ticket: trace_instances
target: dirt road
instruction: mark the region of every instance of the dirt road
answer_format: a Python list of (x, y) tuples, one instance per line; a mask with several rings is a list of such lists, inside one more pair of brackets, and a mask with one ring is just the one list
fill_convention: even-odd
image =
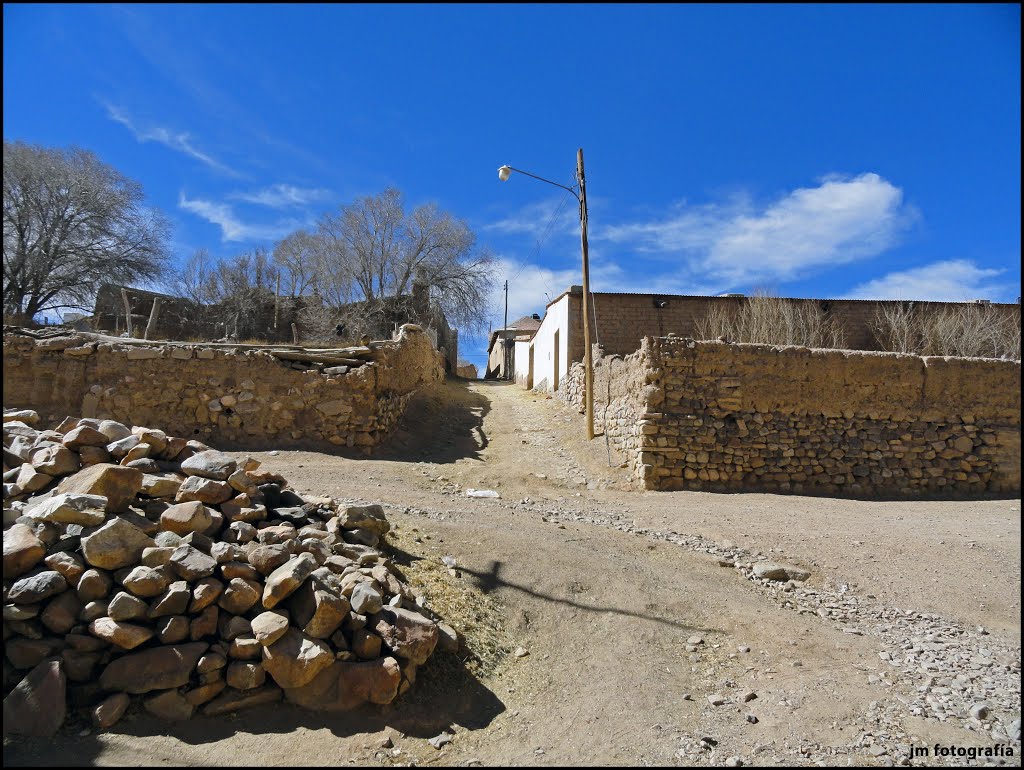
[[(882, 503), (762, 494), (651, 493), (636, 490), (601, 439), (583, 441), (583, 418), (556, 401), (505, 383), (455, 380), (417, 399), (392, 442), (371, 460), (304, 452), (251, 453), (303, 492), (383, 504), (409, 559), (437, 565), (443, 555), (456, 559), (455, 573), (439, 572), (499, 617), (502, 654), (477, 677), (450, 660), (442, 672), (423, 671), (415, 692), (386, 709), (339, 716), (313, 714), (286, 705), (171, 725), (137, 714), (105, 733), (66, 731), (55, 741), (5, 743), (5, 764), (340, 765), (352, 764), (537, 765), (851, 765), (1020, 764), (1020, 501)], [(807, 583), (786, 584), (750, 579), (750, 568), (761, 556), (810, 569)], [(935, 745), (1002, 751), (1011, 757), (936, 756)], [(453, 739), (440, 750), (426, 742), (446, 729)], [(467, 498), (469, 489), (494, 490), (501, 498)]]

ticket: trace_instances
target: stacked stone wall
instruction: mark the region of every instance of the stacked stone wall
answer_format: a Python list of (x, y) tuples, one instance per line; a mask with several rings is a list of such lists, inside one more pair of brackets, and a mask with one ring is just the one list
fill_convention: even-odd
[(59, 420), (68, 415), (111, 419), (130, 424), (162, 424), (175, 434), (213, 442), (225, 447), (256, 448), (272, 443), (276, 447), (359, 447), (368, 451), (386, 437), (403, 414), (410, 399), (420, 387), (444, 378), (443, 362), (425, 334), (415, 326), (406, 326), (396, 341), (373, 343), (361, 365), (335, 366), (282, 360), (266, 350), (171, 343), (128, 344), (88, 335), (74, 335), (38, 340), (16, 334), (3, 335), (4, 406), (36, 409), (46, 420)]
[[(1020, 494), (1020, 362), (983, 359), (966, 359), (693, 341), (685, 338), (645, 338), (640, 350), (624, 359), (614, 356), (601, 359), (595, 367), (595, 427), (608, 432), (610, 444), (623, 453), (644, 488), (784, 492), (862, 497), (982, 497)], [(583, 411), (583, 367), (573, 366), (559, 395)]]

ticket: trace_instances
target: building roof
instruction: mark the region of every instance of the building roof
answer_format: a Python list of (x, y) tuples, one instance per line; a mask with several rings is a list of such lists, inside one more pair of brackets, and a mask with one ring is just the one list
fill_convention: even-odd
[(493, 330), (489, 339), (488, 352), (489, 354), (499, 335), (505, 337), (514, 337), (516, 340), (531, 339), (540, 327), (542, 320), (531, 316), (524, 316), (512, 322), (505, 327)]

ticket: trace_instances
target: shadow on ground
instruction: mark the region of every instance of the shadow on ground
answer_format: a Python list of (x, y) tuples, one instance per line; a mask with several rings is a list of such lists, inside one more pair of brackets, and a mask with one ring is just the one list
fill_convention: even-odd
[[(238, 734), (260, 736), (293, 734), (296, 730), (328, 730), (337, 737), (371, 736), (389, 727), (404, 735), (424, 739), (432, 738), (455, 724), (470, 730), (482, 729), (506, 709), (504, 704), (471, 674), (456, 655), (439, 651), (419, 670), (416, 683), (411, 691), (388, 706), (364, 706), (349, 712), (333, 713), (308, 711), (283, 701), (226, 715), (207, 717), (198, 712), (191, 720), (180, 722), (168, 722), (152, 717), (137, 705), (105, 735), (120, 735), (140, 738), (170, 736), (192, 747), (227, 740)], [(89, 735), (79, 736), (83, 729), (91, 727), (80, 713), (70, 717), (56, 738), (5, 738), (3, 756), (4, 766), (80, 766), (110, 763), (99, 759), (105, 745), (90, 728)], [(254, 757), (239, 757), (240, 764), (261, 765), (257, 742)], [(324, 765), (344, 762), (344, 755), (324, 759)], [(149, 756), (141, 756), (138, 764), (145, 764)]]
[[(446, 464), (461, 459), (480, 459), (480, 452), (487, 447), (489, 440), (483, 429), (484, 420), (492, 407), (488, 395), (471, 390), (467, 380), (449, 377), (444, 382), (422, 389), (413, 396), (405, 414), (393, 434), (370, 455), (370, 459), (403, 462), (417, 462), (428, 458), (432, 463)], [(510, 383), (497, 381), (477, 380), (474, 385), (482, 391), (496, 387), (510, 387)]]

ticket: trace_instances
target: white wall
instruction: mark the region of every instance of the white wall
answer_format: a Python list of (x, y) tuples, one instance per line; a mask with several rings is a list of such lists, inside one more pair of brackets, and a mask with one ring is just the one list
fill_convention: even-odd
[(514, 350), (514, 378), (516, 382), (524, 387), (529, 387), (530, 373), (529, 369), (531, 340), (516, 340)]
[[(534, 348), (534, 389), (552, 391), (558, 386), (554, 383), (555, 361), (555, 335), (558, 331), (558, 375), (560, 379), (566, 375), (569, 363), (568, 358), (569, 336), (568, 310), (570, 298), (568, 293), (548, 307), (540, 328), (531, 342)], [(528, 357), (524, 357), (524, 366), (528, 366)], [(517, 354), (517, 369), (520, 360)]]

